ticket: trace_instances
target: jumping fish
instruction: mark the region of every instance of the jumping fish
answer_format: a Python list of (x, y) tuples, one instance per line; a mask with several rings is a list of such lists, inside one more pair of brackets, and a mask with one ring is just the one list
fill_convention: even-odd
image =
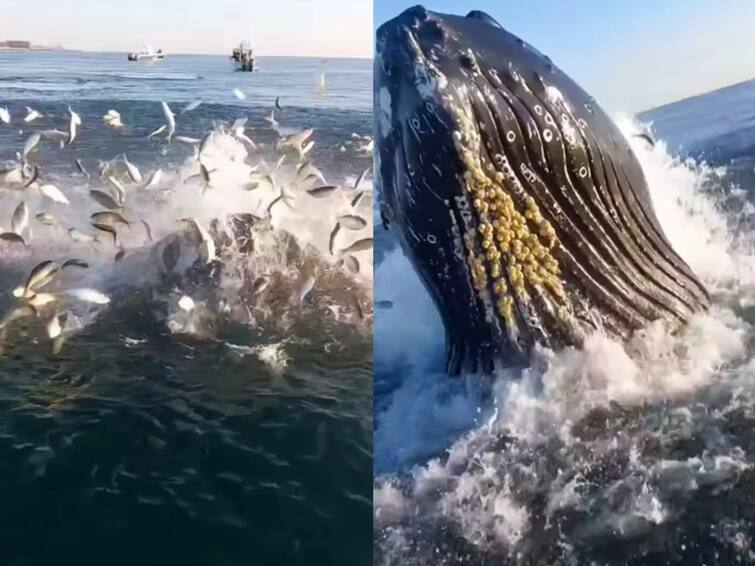
[(102, 305), (110, 302), (110, 298), (97, 290), (90, 288), (82, 288), (78, 289), (73, 289), (62, 292), (66, 295), (85, 302)]
[(260, 294), (268, 287), (269, 283), (269, 279), (263, 276), (259, 276), (254, 282), (252, 288), (252, 295), (255, 296)]
[(26, 204), (23, 200), (16, 208), (13, 213), (11, 219), (11, 231), (19, 235), (29, 226), (29, 212)]
[(42, 212), (35, 215), (36, 220), (42, 224), (49, 226), (56, 226), (58, 223), (56, 218), (51, 214)]
[(92, 222), (92, 227), (103, 232), (105, 232), (111, 235), (113, 239), (113, 244), (117, 246), (117, 231), (110, 225), (98, 222)]
[(348, 270), (355, 274), (359, 274), (360, 266), (358, 260), (354, 256), (348, 255), (344, 257), (344, 263)]
[(6, 232), (4, 233), (0, 233), (0, 240), (10, 243), (20, 244), (26, 248), (26, 243), (24, 239), (19, 235), (13, 232)]
[(90, 242), (94, 241), (94, 238), (75, 229), (72, 228), (68, 230), (69, 237), (75, 242)]
[(81, 117), (69, 107), (68, 109), (70, 114), (69, 131), (68, 141), (66, 145), (70, 145), (76, 139), (77, 135), (77, 129), (82, 123)]
[(153, 172), (144, 187), (145, 190), (148, 190), (158, 185), (162, 177), (162, 173), (163, 173), (161, 169), (157, 169), (157, 170)]
[(55, 202), (68, 205), (70, 203), (66, 196), (54, 185), (50, 184), (44, 184), (39, 187), (40, 192), (45, 196)]
[(35, 149), (41, 140), (41, 133), (35, 132), (30, 135), (25, 144), (23, 150), (23, 156), (24, 158)]
[(61, 270), (70, 267), (76, 267), (80, 268), (85, 269), (89, 268), (89, 264), (82, 260), (77, 258), (72, 258), (65, 261), (61, 266)]
[(341, 251), (345, 254), (368, 250), (373, 247), (373, 238), (365, 238), (357, 241), (353, 243), (349, 246)]
[(24, 117), (24, 122), (29, 123), (43, 116), (42, 115), (42, 114), (28, 106), (26, 106), (27, 114), (25, 118)]
[(102, 191), (94, 189), (90, 191), (90, 196), (99, 204), (104, 207), (108, 209), (113, 210), (121, 208), (121, 205), (110, 195)]
[(123, 157), (124, 163), (126, 167), (127, 172), (133, 183), (141, 183), (143, 179), (138, 167), (131, 163), (127, 158), (126, 154), (124, 152)]
[(197, 100), (191, 102), (185, 106), (181, 112), (181, 114), (183, 114), (191, 111), (196, 109), (197, 108), (202, 104), (202, 100)]
[(164, 131), (167, 127), (166, 125), (162, 125), (147, 136), (148, 139), (152, 139), (151, 138), (158, 135)]
[(344, 227), (350, 230), (361, 230), (367, 226), (367, 221), (360, 216), (352, 215), (342, 215), (337, 218), (338, 223)]
[(109, 211), (100, 212), (94, 213), (89, 217), (92, 221), (100, 223), (118, 223), (123, 224), (130, 227), (131, 223), (121, 214), (117, 212)]
[(89, 179), (90, 178), (90, 174), (88, 172), (85, 168), (81, 159), (77, 159), (76, 158), (75, 163), (79, 171)]
[(323, 185), (306, 191), (309, 195), (315, 198), (325, 198), (333, 194), (337, 191), (339, 187), (335, 185)]
[(168, 133), (167, 138), (169, 142), (172, 138), (175, 132), (176, 127), (175, 116), (172, 111), (168, 105), (165, 101), (161, 101), (161, 105), (163, 113), (165, 117), (168, 128)]

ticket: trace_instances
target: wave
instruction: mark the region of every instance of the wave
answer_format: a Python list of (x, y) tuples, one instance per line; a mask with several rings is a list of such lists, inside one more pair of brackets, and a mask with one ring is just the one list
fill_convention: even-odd
[(528, 369), (501, 371), (491, 378), (468, 377), (453, 381), (442, 374), (443, 330), (438, 314), (402, 252), (391, 250), (375, 271), (375, 301), (390, 300), (395, 306), (377, 316), (375, 348), (376, 388), (385, 387), (385, 399), (376, 399), (376, 408), (374, 510), (378, 563), (422, 563), (441, 552), (447, 563), (486, 563), (493, 555), (499, 560), (546, 562), (607, 559), (595, 549), (631, 540), (633, 556), (644, 551), (636, 542), (661, 525), (679, 529), (696, 494), (729, 490), (755, 463), (745, 439), (732, 432), (730, 420), (755, 413), (755, 368), (750, 340), (755, 299), (755, 236), (750, 228), (755, 215), (745, 190), (729, 183), (726, 169), (671, 156), (662, 140), (652, 149), (631, 134), (641, 130), (630, 118), (615, 118), (639, 159), (647, 177), (657, 215), (673, 246), (708, 286), (714, 303), (709, 313), (698, 315), (679, 335), (671, 335), (660, 325), (649, 327), (626, 344), (595, 334), (579, 349), (537, 350)]
[(197, 81), (203, 78), (201, 75), (186, 73), (133, 73), (111, 72), (83, 72), (79, 74), (84, 77), (99, 77), (115, 79), (120, 79), (130, 81), (185, 81)]

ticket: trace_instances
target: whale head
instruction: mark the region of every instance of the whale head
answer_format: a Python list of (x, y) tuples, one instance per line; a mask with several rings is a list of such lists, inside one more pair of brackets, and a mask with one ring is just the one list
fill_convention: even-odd
[(490, 371), (498, 360), (525, 359), (535, 345), (553, 348), (580, 344), (588, 332), (599, 330), (622, 339), (657, 318), (678, 326), (709, 303), (705, 289), (668, 242), (656, 218), (642, 169), (625, 138), (597, 103), (546, 56), (507, 31), (491, 17), (475, 10), (465, 17), (434, 13), (417, 5), (378, 28), (374, 68), (375, 158), (376, 183), (384, 225), (392, 229), (437, 307), (446, 329), (448, 373)]

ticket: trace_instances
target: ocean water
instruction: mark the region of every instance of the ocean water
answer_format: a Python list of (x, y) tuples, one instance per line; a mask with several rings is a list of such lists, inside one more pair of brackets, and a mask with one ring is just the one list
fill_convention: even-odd
[[(371, 134), (371, 61), (263, 58), (260, 73), (235, 73), (224, 57), (172, 56), (159, 63), (127, 62), (124, 54), (39, 52), (0, 54), (0, 106), (10, 110), (12, 125), (0, 124), (0, 169), (11, 169), (32, 133), (56, 129), (69, 132), (69, 107), (83, 119), (76, 141), (61, 149), (54, 134), (47, 134), (26, 159), (39, 168), (41, 182), (21, 191), (7, 174), (0, 193), (0, 226), (8, 231), (14, 210), (24, 201), (30, 214), (25, 247), (0, 241), (0, 319), (21, 304), (11, 291), (25, 281), (30, 269), (43, 260), (83, 259), (89, 268), (67, 268), (43, 290), (63, 299), (7, 325), (2, 334), (0, 365), (0, 491), (6, 511), (0, 521), (0, 556), (3, 564), (368, 564), (371, 537), (372, 413), (371, 267), (369, 251), (354, 252), (358, 273), (339, 264), (340, 250), (371, 233), (370, 175), (359, 185), (365, 196), (352, 207), (355, 179), (371, 165), (371, 154), (351, 136)], [(296, 179), (297, 156), (275, 148), (281, 136), (314, 127), (309, 158), (327, 181), (345, 187), (325, 199), (313, 199)], [(90, 190), (114, 191), (107, 175), (124, 185), (128, 226), (117, 224), (117, 248), (103, 231), (98, 242), (72, 240), (69, 229), (94, 237), (89, 215), (103, 209), (89, 195)], [(176, 136), (201, 139), (215, 128), (201, 156), (211, 181), (204, 185), (192, 141), (147, 135), (166, 122), (159, 101), (166, 101), (176, 115)], [(202, 262), (194, 233), (178, 220), (193, 216), (215, 242), (220, 262)], [(345, 212), (366, 217), (363, 231), (342, 231), (329, 246), (334, 219)], [(101, 305), (71, 299), (65, 292), (84, 287), (106, 294), (110, 303)], [(63, 344), (56, 352), (45, 327), (60, 313)], [(38, 186), (55, 185), (71, 204), (52, 201)], [(228, 130), (228, 123), (245, 117), (247, 142)], [(124, 127), (107, 126), (102, 118), (111, 108), (120, 113)], [(122, 155), (141, 170), (143, 183), (131, 182)], [(281, 100), (275, 128), (267, 121), (277, 96)], [(24, 123), (28, 105), (44, 116)], [(54, 215), (55, 226), (39, 223), (39, 213)], [(150, 187), (143, 186), (159, 168), (163, 177)], [(284, 185), (287, 200), (269, 207)], [(100, 179), (99, 166), (108, 160), (113, 167)], [(237, 213), (253, 213), (258, 219), (238, 221)], [(192, 101), (203, 102), (196, 110), (180, 113)], [(263, 177), (271, 171), (276, 187)], [(90, 176), (76, 168), (78, 158)]]
[[(375, 450), (374, 519), (376, 564), (755, 564), (755, 472), (755, 371), (752, 336), (755, 319), (755, 251), (752, 227), (755, 193), (755, 80), (628, 117), (615, 117), (643, 165), (660, 222), (671, 242), (713, 293), (713, 308), (676, 337), (652, 327), (636, 338), (631, 355), (625, 345), (594, 335), (581, 350), (540, 351), (529, 369), (504, 371), (489, 379), (474, 378), (450, 379), (443, 375), (443, 328), (428, 295), (387, 232), (376, 236), (375, 301), (391, 301), (394, 307), (378, 311), (375, 329)], [(656, 141), (654, 147), (635, 135), (648, 127)]]

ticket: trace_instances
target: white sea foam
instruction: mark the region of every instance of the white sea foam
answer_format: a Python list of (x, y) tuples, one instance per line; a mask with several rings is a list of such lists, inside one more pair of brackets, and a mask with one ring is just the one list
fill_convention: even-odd
[[(395, 306), (376, 319), (375, 373), (391, 373), (400, 383), (376, 418), (375, 453), (378, 476), (375, 485), (375, 519), (383, 535), (382, 554), (405, 552), (429, 524), (447, 523), (454, 535), (483, 551), (520, 552), (538, 514), (546, 518), (546, 528), (566, 516), (573, 518), (554, 537), (567, 555), (575, 538), (633, 537), (684, 513), (684, 502), (703, 486), (723, 490), (738, 480), (755, 459), (723, 432), (726, 417), (735, 411), (755, 412), (755, 370), (748, 348), (752, 329), (739, 312), (755, 285), (755, 257), (752, 234), (738, 228), (752, 218), (753, 207), (733, 188), (720, 186), (726, 170), (672, 158), (661, 140), (652, 148), (631, 134), (641, 129), (625, 116), (617, 119), (646, 172), (657, 216), (673, 246), (714, 293), (714, 304), (709, 313), (699, 315), (678, 335), (669, 335), (661, 325), (652, 325), (626, 345), (596, 334), (580, 349), (538, 350), (529, 369), (501, 371), (488, 387), (485, 380), (451, 380), (441, 373), (443, 328), (430, 299), (400, 250), (390, 252), (375, 271), (375, 300), (391, 300)], [(702, 444), (682, 457), (659, 456), (650, 446), (689, 442), (703, 436)], [(724, 391), (729, 403), (712, 411), (706, 407), (706, 395)]]

